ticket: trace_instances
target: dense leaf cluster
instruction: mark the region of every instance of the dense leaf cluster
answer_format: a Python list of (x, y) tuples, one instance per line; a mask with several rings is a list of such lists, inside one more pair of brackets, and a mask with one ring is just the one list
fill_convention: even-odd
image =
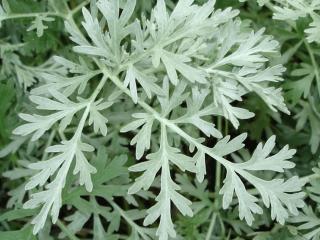
[(0, 217), (1, 226), (0, 238), (45, 239), (254, 239), (320, 239), (319, 203), (320, 199), (318, 159), (320, 139), (320, 70), (318, 66), (320, 35), (320, 2), (316, 0), (201, 1), (189, 0), (91, 0), (39, 1), (3, 0), (0, 6), (0, 56), (2, 64), (0, 71), (0, 156), (4, 160), (1, 169), (5, 181), (2, 185), (7, 197), (2, 197), (7, 209)]

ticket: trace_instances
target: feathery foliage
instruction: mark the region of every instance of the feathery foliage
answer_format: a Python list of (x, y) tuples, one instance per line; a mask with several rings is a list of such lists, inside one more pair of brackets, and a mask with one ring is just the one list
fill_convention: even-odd
[[(319, 103), (320, 75), (317, 63), (320, 22), (318, 1), (287, 0), (245, 1), (231, 1), (230, 6), (224, 1), (166, 0), (144, 1), (140, 0), (42, 1), (3, 1), (0, 8), (1, 35), (0, 52), (2, 63), (0, 74), (0, 97), (3, 101), (0, 125), (8, 126), (13, 135), (0, 129), (1, 143), (0, 157), (9, 161), (3, 168), (3, 177), (12, 180), (4, 185), (8, 191), (7, 207), (12, 209), (0, 216), (0, 222), (13, 222), (23, 220), (19, 231), (10, 228), (0, 234), (0, 238), (7, 238), (19, 234), (31, 238), (48, 239), (58, 237), (64, 239), (231, 239), (239, 238), (267, 239), (268, 235), (278, 239), (318, 239), (320, 235), (318, 214), (319, 190), (316, 183), (319, 177), (319, 169), (309, 176), (310, 166), (316, 166), (320, 139)], [(256, 11), (268, 11), (269, 15), (257, 16)]]

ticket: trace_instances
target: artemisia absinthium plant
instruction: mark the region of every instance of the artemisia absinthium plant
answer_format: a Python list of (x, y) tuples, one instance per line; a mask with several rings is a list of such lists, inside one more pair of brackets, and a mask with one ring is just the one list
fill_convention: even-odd
[[(22, 209), (7, 214), (3, 219), (15, 219), (17, 215), (32, 216), (33, 233), (40, 237), (49, 234), (51, 226), (49, 219), (61, 229), (59, 237), (105, 239), (165, 239), (184, 238), (181, 216), (195, 217), (205, 209), (208, 214), (203, 216), (207, 231), (198, 235), (210, 239), (218, 217), (221, 232), (225, 231), (223, 222), (229, 223), (237, 233), (254, 224), (259, 215), (270, 216), (273, 221), (282, 224), (291, 216), (297, 216), (304, 205), (302, 188), (305, 182), (295, 176), (287, 177), (283, 172), (296, 166), (291, 160), (296, 151), (287, 146), (275, 151), (275, 136), (271, 136), (265, 143), (259, 143), (251, 154), (244, 150), (247, 133), (232, 137), (221, 129), (222, 118), (237, 130), (241, 122), (256, 116), (242, 105), (252, 94), (259, 97), (271, 111), (290, 114), (285, 104), (281, 89), (275, 86), (283, 80), (282, 75), (285, 69), (281, 64), (271, 64), (270, 59), (279, 53), (279, 43), (270, 36), (265, 34), (265, 29), (253, 30), (247, 22), (239, 20), (239, 11), (231, 8), (215, 9), (215, 0), (209, 0), (199, 5), (192, 0), (180, 0), (176, 2), (157, 0), (149, 11), (144, 10), (139, 0), (93, 0), (84, 2), (73, 8), (66, 4), (49, 3), (50, 11), (36, 14), (14, 14), (7, 1), (3, 1), (0, 16), (2, 21), (20, 17), (34, 17), (28, 31), (35, 31), (39, 37), (46, 34), (46, 24), (58, 18), (64, 20), (65, 30), (73, 43), (72, 52), (64, 57), (54, 55), (43, 67), (22, 70), (30, 74), (26, 80), (17, 72), (17, 80), (24, 85), (32, 104), (19, 115), (24, 122), (13, 131), (14, 135), (23, 136), (14, 139), (5, 153), (15, 151), (21, 146), (32, 145), (40, 149), (34, 157), (26, 147), (19, 167), (4, 175), (10, 178), (28, 177), (27, 181), (16, 190), (21, 198), (10, 200), (19, 203), (28, 195)], [(215, 184), (214, 203), (206, 189), (206, 160), (216, 164), (216, 182), (208, 182), (209, 186)], [(18, 233), (25, 235), (29, 231), (28, 224)], [(88, 221), (93, 221), (93, 227), (86, 232)], [(82, 14), (80, 21), (74, 15), (81, 10)], [(129, 226), (129, 230), (122, 230), (124, 221)], [(228, 212), (229, 219), (222, 218), (223, 212)], [(70, 221), (67, 228), (62, 221)], [(220, 187), (221, 176), (225, 179)], [(173, 223), (177, 217), (178, 227)]]

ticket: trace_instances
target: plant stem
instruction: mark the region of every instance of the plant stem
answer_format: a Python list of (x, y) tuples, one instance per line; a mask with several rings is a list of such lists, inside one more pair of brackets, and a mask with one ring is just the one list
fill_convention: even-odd
[(209, 227), (208, 232), (207, 232), (205, 240), (210, 240), (211, 238), (214, 227), (216, 221), (217, 215), (214, 211), (212, 214), (212, 216)]
[[(56, 133), (56, 129), (53, 129), (55, 130), (51, 130), (53, 131), (51, 132), (47, 142), (45, 146), (45, 150), (51, 145)], [(49, 153), (47, 151), (44, 151), (44, 153), (42, 157), (41, 161), (47, 160), (48, 155)]]
[(59, 219), (58, 218), (56, 225), (57, 223), (57, 225), (62, 231), (70, 240), (78, 240), (80, 239), (76, 237)]
[[(217, 161), (228, 167), (233, 168), (233, 164), (224, 158), (214, 153), (211, 148), (208, 147), (199, 142), (199, 141), (188, 134), (173, 122), (165, 118), (146, 103), (144, 101), (138, 100), (137, 103), (141, 107), (152, 115), (159, 122), (164, 124), (174, 132), (178, 134), (187, 141), (192, 144), (196, 147), (201, 150), (205, 153), (210, 156)], [(106, 76), (124, 93), (130, 97), (131, 97), (131, 93), (130, 93), (129, 89), (127, 89), (116, 75), (114, 75), (108, 71), (109, 70), (104, 67), (104, 65), (97, 60), (96, 63), (103, 73)]]
[(148, 237), (143, 230), (143, 228), (142, 228), (133, 221), (122, 208), (119, 207), (114, 201), (110, 199), (106, 199), (113, 208), (119, 213), (122, 218), (126, 220), (126, 221), (132, 228), (138, 232), (143, 239), (149, 239)]
[(221, 179), (221, 164), (218, 162), (216, 162), (216, 171), (215, 186), (215, 191), (218, 195), (219, 189), (220, 191)]
[[(138, 100), (137, 103), (139, 105), (145, 110), (155, 117), (155, 119), (164, 124), (172, 130), (178, 134), (187, 141), (203, 151), (205, 153), (226, 167), (227, 166), (231, 168), (233, 167), (232, 163), (220, 156), (214, 153), (211, 148), (209, 148), (202, 144), (198, 142), (198, 140), (192, 137), (171, 121), (163, 117), (156, 111), (150, 106), (146, 103), (144, 101)], [(131, 97), (131, 94), (128, 88), (125, 87), (116, 74), (114, 74), (107, 69), (103, 63), (101, 63), (98, 59), (94, 58), (95, 62), (105, 77), (109, 78), (122, 92)], [(73, 18), (69, 18), (71, 19), (67, 19), (68, 23), (76, 27), (79, 34), (84, 38), (83, 34), (75, 23)]]
[(85, 6), (89, 3), (90, 3), (90, 0), (86, 0), (84, 1), (80, 4), (71, 10), (70, 9), (70, 14), (73, 15), (77, 13), (79, 11)]
[(21, 18), (35, 18), (40, 15), (47, 16), (60, 17), (60, 18), (68, 20), (68, 18), (70, 18), (74, 15), (90, 2), (90, 0), (85, 0), (80, 4), (75, 7), (75, 8), (70, 10), (68, 15), (58, 12), (42, 12), (24, 13), (11, 13), (4, 16), (2, 16), (0, 20), (5, 20)]
[(311, 181), (313, 179), (319, 178), (320, 176), (317, 174), (312, 174), (310, 175), (305, 176), (299, 179), (302, 180), (300, 181), (307, 183)]
[[(221, 181), (221, 164), (218, 162), (216, 162), (216, 166), (215, 181), (215, 192), (217, 195), (220, 189)], [(221, 132), (222, 128), (222, 117), (220, 116), (218, 116), (217, 123), (217, 127), (220, 132)]]
[(53, 12), (39, 12), (37, 13), (22, 13), (10, 14), (6, 16), (3, 17), (2, 20), (14, 19), (21, 18), (34, 18), (40, 15), (49, 16), (55, 16), (59, 17), (64, 18), (64, 15), (59, 13)]
[(314, 69), (315, 77), (316, 77), (317, 87), (319, 95), (320, 97), (320, 74), (317, 62), (316, 62), (314, 54), (312, 49), (309, 43), (305, 40), (304, 39), (304, 43), (308, 52)]

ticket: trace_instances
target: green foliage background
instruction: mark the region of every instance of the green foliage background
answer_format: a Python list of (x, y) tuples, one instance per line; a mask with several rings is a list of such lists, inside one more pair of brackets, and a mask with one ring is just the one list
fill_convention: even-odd
[[(1, 162), (0, 225), (0, 240), (17, 239), (158, 239), (154, 235), (156, 224), (147, 229), (142, 225), (146, 209), (150, 207), (157, 191), (141, 191), (137, 197), (126, 194), (133, 181), (138, 175), (129, 173), (128, 168), (136, 162), (134, 147), (129, 145), (133, 133), (119, 133), (120, 129), (133, 112), (127, 111), (125, 106), (116, 108), (118, 112), (107, 119), (115, 126), (105, 136), (85, 139), (97, 149), (90, 162), (98, 171), (92, 177), (94, 188), (92, 194), (87, 194), (85, 188), (81, 186), (70, 188), (77, 177), (70, 174), (63, 193), (63, 205), (58, 221), (54, 226), (48, 218), (43, 230), (35, 237), (32, 233), (31, 219), (38, 213), (39, 209), (23, 209), (22, 205), (30, 196), (31, 192), (24, 192), (24, 184), (35, 172), (27, 168), (28, 162), (35, 162), (46, 157), (45, 149), (50, 142), (70, 137), (74, 127), (62, 134), (56, 129), (54, 134), (46, 133), (41, 140), (33, 142), (25, 136), (12, 136), (12, 131), (24, 122), (17, 115), (21, 112), (36, 112), (35, 105), (29, 101), (30, 90), (41, 82), (41, 75), (48, 73), (59, 73), (65, 69), (53, 63), (52, 56), (62, 56), (70, 60), (78, 61), (78, 54), (72, 50), (73, 44), (67, 32), (61, 16), (73, 8), (72, 18), (79, 27), (82, 20), (81, 7), (90, 5), (90, 1), (70, 0), (8, 0), (2, 2), (2, 7), (9, 15), (0, 14), (1, 27), (0, 32), (0, 151)], [(289, 4), (293, 2), (297, 4), (302, 1), (287, 0), (283, 5), (277, 1), (258, 1), (217, 0), (215, 9), (225, 9), (229, 7), (240, 10), (239, 18), (255, 30), (265, 28), (265, 33), (274, 37), (280, 44), (281, 55), (270, 56), (272, 65), (283, 64), (286, 69), (283, 82), (274, 84), (283, 89), (286, 104), (291, 114), (289, 115), (272, 111), (256, 94), (248, 94), (240, 106), (255, 113), (255, 118), (241, 120), (240, 129), (235, 129), (225, 118), (214, 119), (223, 135), (237, 136), (242, 132), (248, 132), (245, 149), (241, 149), (240, 154), (245, 160), (260, 142), (264, 142), (272, 135), (277, 135), (277, 150), (288, 144), (297, 151), (292, 160), (297, 166), (283, 174), (288, 177), (299, 175), (304, 183), (305, 200), (306, 205), (297, 216), (290, 216), (287, 222), (282, 225), (271, 219), (269, 210), (264, 207), (264, 213), (255, 217), (252, 227), (238, 217), (238, 208), (222, 209), (222, 202), (217, 190), (217, 164), (207, 159), (207, 174), (204, 182), (199, 183), (194, 176), (182, 174), (174, 167), (175, 180), (181, 186), (181, 190), (194, 204), (194, 217), (183, 216), (175, 209), (171, 210), (178, 239), (252, 239), (256, 240), (291, 239), (320, 239), (320, 172), (318, 168), (320, 148), (320, 71), (319, 67), (320, 53), (320, 34), (316, 35), (315, 41), (309, 41), (305, 30), (315, 21), (315, 28), (320, 32), (319, 0), (301, 0), (310, 7), (315, 6), (311, 14), (292, 20), (289, 15), (280, 20), (273, 17), (279, 7), (290, 9), (297, 15), (300, 11)], [(133, 17), (149, 16), (157, 1), (145, 0), (138, 0)], [(38, 13), (58, 12), (53, 21), (44, 21), (44, 25), (34, 25), (35, 29), (28, 31)], [(267, 180), (275, 178), (276, 174), (263, 171), (259, 174)], [(167, 0), (167, 7), (172, 10), (178, 1)], [(197, 0), (197, 4), (205, 4), (207, 0)], [(222, 169), (220, 182), (227, 172)], [(238, 154), (229, 158), (238, 161)], [(85, 93), (92, 90), (92, 86), (85, 89)], [(159, 177), (153, 187), (159, 186)]]

